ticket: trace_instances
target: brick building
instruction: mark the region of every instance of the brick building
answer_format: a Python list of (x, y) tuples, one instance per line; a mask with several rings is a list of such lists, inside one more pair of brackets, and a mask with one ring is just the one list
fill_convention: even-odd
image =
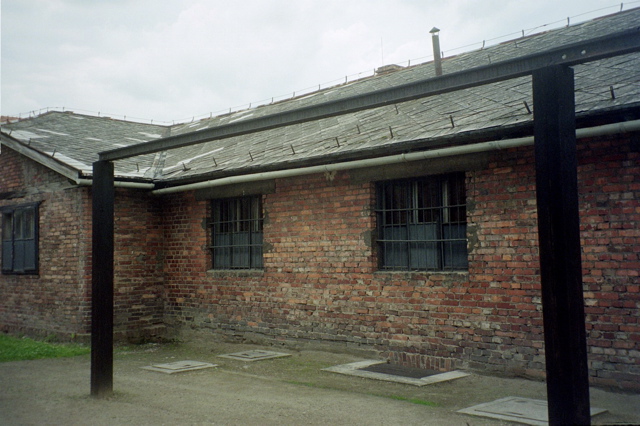
[[(536, 187), (532, 127), (534, 107), (529, 76), (451, 93), (127, 159), (115, 162), (115, 331), (118, 338), (141, 339), (169, 336), (189, 329), (252, 340), (309, 341), (378, 350), (381, 356), (406, 365), (439, 369), (462, 368), (539, 376), (544, 374), (544, 348), (537, 226)], [(432, 62), (393, 70), (273, 104), (174, 126), (144, 124), (58, 111), (2, 125), (0, 163), (0, 211), (2, 215), (2, 274), (0, 278), (0, 330), (33, 334), (85, 335), (90, 331), (92, 164), (104, 150), (201, 132), (253, 117), (297, 109), (435, 76)], [(590, 375), (594, 384), (637, 389), (640, 382), (640, 141), (640, 54), (634, 53), (574, 66), (582, 268)], [(640, 19), (640, 8), (589, 22), (523, 38), (442, 60), (443, 73), (450, 73), (632, 28)]]

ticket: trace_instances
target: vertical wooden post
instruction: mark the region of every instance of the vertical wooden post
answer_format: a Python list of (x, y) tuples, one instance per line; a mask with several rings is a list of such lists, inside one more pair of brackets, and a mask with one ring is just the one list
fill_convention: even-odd
[(114, 248), (114, 168), (113, 163), (105, 161), (97, 161), (93, 165), (92, 206), (92, 290), (91, 341), (91, 396), (103, 398), (112, 395), (113, 387), (113, 287), (114, 274), (113, 270)]
[(565, 66), (552, 66), (533, 72), (534, 126), (537, 200), (540, 255), (540, 266), (544, 327), (549, 424), (553, 425), (580, 424), (590, 424), (588, 369), (582, 281), (577, 176), (574, 85), (573, 70)]

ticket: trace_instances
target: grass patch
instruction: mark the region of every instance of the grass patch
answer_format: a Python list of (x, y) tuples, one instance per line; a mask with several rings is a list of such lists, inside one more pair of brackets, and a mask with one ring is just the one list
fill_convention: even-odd
[(90, 347), (78, 344), (57, 344), (34, 340), (29, 338), (19, 338), (0, 334), (0, 362), (27, 360), (50, 358), (71, 357), (90, 353)]
[(437, 403), (430, 401), (425, 400), (418, 398), (412, 398), (395, 395), (375, 395), (378, 396), (383, 396), (391, 399), (408, 402), (410, 403), (432, 407), (437, 407), (438, 405)]
[(328, 386), (320, 384), (309, 382), (305, 382), (293, 380), (284, 380), (285, 383), (301, 386), (322, 389), (330, 389), (328, 390), (335, 389), (335, 388)]

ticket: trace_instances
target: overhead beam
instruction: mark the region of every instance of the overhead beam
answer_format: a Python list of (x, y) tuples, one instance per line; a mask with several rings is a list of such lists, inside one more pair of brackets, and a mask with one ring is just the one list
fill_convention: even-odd
[(492, 64), (421, 80), (394, 87), (366, 93), (324, 103), (295, 109), (197, 131), (160, 139), (100, 153), (99, 158), (104, 161), (111, 161), (183, 147), (209, 141), (244, 135), (290, 125), (331, 117), (408, 101), (472, 87), (484, 85), (527, 75), (538, 69), (554, 65), (574, 65), (640, 50), (640, 27), (606, 36), (572, 44), (558, 48)]
[(533, 72), (534, 129), (539, 250), (547, 382), (548, 416), (550, 425), (590, 424), (589, 388), (581, 261), (575, 120), (574, 81), (572, 68), (562, 66), (553, 66)]

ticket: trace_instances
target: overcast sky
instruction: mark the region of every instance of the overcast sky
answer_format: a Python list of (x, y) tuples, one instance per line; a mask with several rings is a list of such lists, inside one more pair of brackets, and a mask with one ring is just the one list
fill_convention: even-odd
[[(622, 3), (608, 0), (233, 0), (1, 0), (1, 114), (14, 116), (51, 107), (61, 107), (78, 112), (157, 122), (186, 121), (262, 103), (323, 87), (370, 74), (379, 66), (394, 63), (404, 65), (430, 61), (432, 57), (430, 29), (440, 28), (441, 49), (446, 56), (480, 48), (484, 39), (488, 45), (530, 34), (565, 25), (569, 16), (572, 24), (619, 11)], [(624, 1), (624, 10), (640, 6), (640, 1)]]

